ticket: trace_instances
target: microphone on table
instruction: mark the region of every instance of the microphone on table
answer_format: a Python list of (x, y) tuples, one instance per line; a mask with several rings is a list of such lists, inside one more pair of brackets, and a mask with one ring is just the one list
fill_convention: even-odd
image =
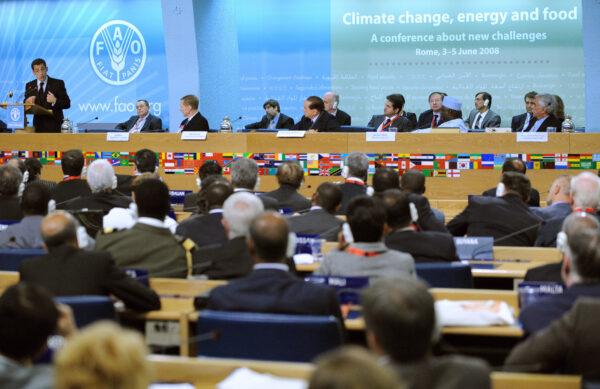
[(93, 118), (83, 122), (77, 123), (77, 128), (80, 129), (78, 128), (82, 125), (88, 124), (97, 120), (98, 120), (98, 116), (97, 116)]

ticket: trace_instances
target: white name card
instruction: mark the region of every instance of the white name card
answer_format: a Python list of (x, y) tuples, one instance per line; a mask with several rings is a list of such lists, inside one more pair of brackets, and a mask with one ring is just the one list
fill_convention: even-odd
[(128, 142), (129, 140), (129, 135), (131, 135), (127, 132), (109, 132), (108, 131), (106, 140), (110, 142)]
[(206, 140), (207, 136), (207, 131), (185, 131), (181, 132), (181, 140), (193, 140), (202, 141)]
[(548, 142), (548, 133), (546, 132), (518, 132), (517, 135), (517, 142)]
[(394, 142), (396, 139), (396, 132), (366, 132), (366, 141), (369, 142)]
[(306, 131), (296, 131), (286, 130), (282, 130), (277, 132), (277, 138), (304, 138), (306, 133)]

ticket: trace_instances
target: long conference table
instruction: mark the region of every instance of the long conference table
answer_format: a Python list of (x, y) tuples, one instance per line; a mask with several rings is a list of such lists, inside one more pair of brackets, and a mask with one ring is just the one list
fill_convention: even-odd
[(556, 176), (566, 172), (576, 173), (582, 169), (594, 170), (600, 168), (600, 133), (549, 133), (546, 142), (519, 142), (515, 133), (427, 134), (397, 133), (394, 141), (367, 141), (366, 133), (322, 133), (306, 134), (304, 138), (279, 138), (273, 133), (208, 133), (206, 140), (181, 140), (181, 134), (161, 133), (131, 134), (127, 141), (108, 141), (108, 134), (51, 134), (18, 133), (14, 134), (0, 134), (0, 158), (7, 159), (13, 156), (40, 158), (44, 165), (42, 178), (58, 181), (63, 177), (58, 163), (60, 152), (75, 148), (88, 153), (86, 159), (114, 157), (117, 173), (131, 174), (133, 166), (123, 166), (131, 163), (134, 152), (142, 148), (148, 148), (157, 152), (161, 159), (160, 171), (171, 190), (196, 190), (192, 166), (197, 166), (202, 159), (217, 159), (226, 164), (236, 157), (244, 154), (256, 160), (261, 168), (261, 191), (270, 191), (277, 187), (274, 171), (278, 163), (284, 160), (297, 159), (304, 161), (308, 174), (300, 191), (304, 196), (310, 196), (322, 181), (342, 181), (337, 168), (344, 154), (355, 151), (364, 152), (383, 166), (389, 166), (404, 170), (412, 167), (426, 171), (429, 175), (426, 195), (431, 199), (465, 199), (468, 194), (477, 194), (496, 185), (500, 175), (498, 170), (506, 154), (522, 156), (532, 166), (527, 174), (535, 187), (543, 194)]

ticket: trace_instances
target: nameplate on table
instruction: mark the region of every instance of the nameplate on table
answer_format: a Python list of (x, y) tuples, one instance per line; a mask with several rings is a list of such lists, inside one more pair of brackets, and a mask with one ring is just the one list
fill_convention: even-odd
[(282, 130), (278, 131), (276, 137), (279, 138), (304, 138), (306, 133), (306, 131), (296, 131), (288, 130), (290, 131)]
[(369, 142), (395, 142), (396, 138), (396, 132), (366, 132), (366, 141)]
[(108, 135), (107, 136), (106, 140), (110, 142), (128, 142), (129, 140), (129, 135), (131, 135), (127, 132), (110, 132), (106, 134)]
[(548, 133), (546, 132), (518, 132), (517, 135), (517, 142), (548, 142)]
[(181, 132), (181, 140), (193, 140), (202, 141), (206, 140), (207, 136), (207, 131), (185, 131)]

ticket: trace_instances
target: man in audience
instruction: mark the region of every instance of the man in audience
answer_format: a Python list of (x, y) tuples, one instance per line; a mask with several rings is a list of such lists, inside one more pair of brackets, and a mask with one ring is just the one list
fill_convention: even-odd
[(311, 205), (310, 201), (300, 194), (298, 191), (304, 180), (304, 169), (296, 162), (289, 161), (291, 162), (284, 162), (278, 166), (276, 177), (279, 185), (279, 189), (266, 193), (266, 195), (277, 200), (279, 209), (286, 209), (297, 212), (309, 209)]
[(303, 111), (304, 109), (304, 115), (294, 126), (292, 130), (310, 131), (317, 132), (325, 132), (338, 130), (340, 125), (335, 117), (325, 110), (325, 106), (323, 100), (317, 96), (309, 96), (304, 102)]
[(491, 387), (490, 376), (491, 371), (485, 362), (475, 359), (455, 355), (451, 356), (436, 357), (432, 356), (432, 347), (436, 342), (439, 335), (436, 325), (436, 317), (433, 298), (423, 283), (406, 277), (402, 278), (380, 279), (371, 284), (363, 293), (361, 298), (366, 329), (367, 345), (377, 354), (388, 357), (391, 365), (396, 368), (403, 380), (408, 383), (408, 388), (449, 389), (482, 389)]
[(392, 131), (393, 128), (398, 132), (407, 132), (411, 130), (411, 125), (410, 120), (403, 116), (402, 114), (405, 102), (404, 96), (401, 94), (391, 94), (386, 97), (386, 101), (384, 105), (383, 115), (373, 115), (366, 127), (375, 128), (377, 132)]
[[(525, 175), (527, 170), (526, 163), (525, 165), (524, 161), (518, 158), (506, 158), (502, 166), (501, 173), (516, 171)], [(529, 199), (527, 202), (528, 205), (532, 207), (540, 207), (540, 197), (539, 193), (536, 189), (532, 188), (529, 194)], [(487, 190), (482, 193), (483, 196), (489, 196), (493, 197), (497, 195), (497, 188), (492, 188)]]
[(28, 185), (35, 182), (44, 185), (51, 191), (56, 187), (56, 182), (52, 181), (46, 180), (41, 179), (42, 165), (38, 158), (27, 158), (24, 162), (27, 171), (29, 175), (28, 179), (27, 184)]
[(331, 91), (327, 91), (323, 97), (323, 101), (325, 106), (325, 110), (336, 118), (340, 126), (351, 126), (351, 116), (338, 108), (339, 102), (339, 95)]
[(111, 255), (105, 252), (95, 252), (83, 251), (78, 247), (77, 232), (78, 223), (69, 213), (59, 211), (49, 215), (43, 219), (41, 226), (41, 232), (48, 254), (24, 261), (20, 269), (20, 280), (40, 285), (44, 287), (57, 296), (84, 295), (113, 295), (122, 300), (128, 308), (139, 311), (160, 310), (160, 301), (155, 292), (125, 274), (125, 272), (117, 267)]
[(162, 131), (162, 119), (149, 113), (149, 103), (146, 99), (141, 99), (136, 102), (136, 109), (137, 115), (132, 116), (125, 122), (119, 124), (114, 128), (132, 133), (147, 132), (153, 132)]
[(538, 94), (535, 98), (534, 106), (532, 110), (533, 117), (530, 121), (529, 125), (522, 130), (526, 132), (546, 132), (549, 128), (553, 128), (556, 132), (561, 130), (559, 121), (553, 113), (555, 109), (555, 96), (548, 94)]
[(176, 231), (177, 234), (193, 240), (198, 248), (210, 245), (225, 243), (227, 239), (224, 228), (222, 224), (223, 204), (233, 192), (232, 186), (226, 181), (222, 182), (216, 182), (207, 187), (203, 190), (208, 209), (208, 214), (194, 215), (180, 223)]
[[(222, 176), (222, 168), (217, 161), (211, 160), (206, 160), (200, 167), (198, 172), (198, 176), (196, 182), (198, 189), (201, 190), (203, 186), (203, 181), (207, 179), (210, 176)], [(198, 209), (199, 192), (197, 193), (190, 193), (185, 195), (183, 209), (187, 212), (201, 213)]]
[[(411, 169), (404, 172), (401, 177), (400, 184), (401, 189), (404, 191), (425, 197), (426, 186), (425, 185), (425, 175), (420, 171), (415, 169)], [(444, 213), (434, 208), (430, 208), (433, 214), (437, 221), (439, 221), (442, 225), (445, 224), (445, 217)], [(445, 232), (445, 229), (442, 230)]]
[(317, 189), (312, 197), (312, 206), (309, 211), (303, 214), (292, 217), (288, 219), (290, 230), (298, 234), (318, 234), (323, 239), (330, 241), (337, 241), (339, 232), (343, 223), (341, 219), (335, 216), (336, 213), (340, 207), (342, 198), (342, 192), (339, 186), (333, 183), (327, 182), (323, 182)]
[(180, 100), (180, 111), (185, 118), (181, 123), (179, 128), (179, 132), (186, 131), (209, 131), (209, 125), (207, 120), (199, 111), (199, 100), (197, 96), (193, 95), (185, 95)]
[(0, 165), (0, 222), (5, 221), (18, 221), (22, 219), (23, 215), (20, 207), (19, 190), (22, 180), (22, 175), (19, 169), (7, 164), (3, 165)]
[(189, 240), (175, 237), (163, 223), (170, 208), (169, 191), (167, 185), (157, 179), (147, 179), (135, 188), (134, 194), (139, 216), (137, 222), (131, 229), (120, 231), (105, 230), (103, 234), (98, 234), (96, 242), (96, 251), (109, 251), (115, 259), (118, 266), (124, 268), (146, 269), (152, 277), (163, 277), (184, 278), (191, 273), (191, 252), (195, 244)]
[(368, 158), (365, 154), (358, 152), (352, 152), (345, 159), (341, 174), (345, 181), (340, 187), (343, 195), (340, 213), (345, 215), (349, 202), (355, 197), (365, 195), (367, 192), (367, 185), (369, 162)]
[(382, 201), (386, 211), (386, 220), (387, 228), (389, 232), (385, 238), (385, 244), (388, 248), (410, 254), (416, 262), (458, 261), (454, 241), (451, 235), (435, 231), (418, 231), (412, 213), (416, 211), (416, 206), (412, 212), (409, 194), (396, 189), (389, 189), (384, 192), (382, 196)]
[(517, 132), (521, 131), (529, 126), (529, 123), (533, 120), (533, 116), (532, 112), (535, 104), (535, 98), (538, 92), (532, 91), (525, 94), (524, 99), (525, 106), (526, 112), (522, 114), (518, 115), (512, 117), (511, 126), (512, 132)]
[(254, 218), (249, 227), (249, 235), (247, 240), (248, 250), (254, 262), (252, 272), (245, 277), (231, 282), (227, 285), (215, 288), (211, 291), (207, 308), (215, 310), (292, 314), (321, 315), (333, 315), (341, 320), (340, 309), (335, 290), (326, 286), (308, 283), (290, 273), (289, 268), (285, 263), (289, 232), (287, 224), (283, 217), (273, 212), (266, 212)]
[(48, 203), (50, 199), (50, 193), (48, 189), (44, 184), (34, 183), (27, 186), (24, 191), (21, 200), (21, 207), (24, 217), (19, 223), (10, 225), (4, 230), (0, 231), (0, 248), (43, 248), (43, 243), (40, 231), (40, 225), (43, 218), (48, 213)]
[(469, 115), (467, 123), (470, 129), (481, 130), (491, 127), (499, 127), (501, 123), (501, 117), (491, 110), (492, 102), (492, 96), (486, 92), (480, 92), (476, 94), (474, 103), (475, 107)]
[(432, 92), (429, 96), (429, 100), (430, 109), (423, 112), (419, 115), (417, 129), (433, 128), (437, 128), (443, 121), (441, 110), (442, 108), (442, 103), (443, 99), (446, 94), (442, 92)]
[(81, 198), (91, 195), (91, 190), (87, 182), (82, 177), (82, 172), (84, 168), (84, 157), (81, 151), (82, 150), (73, 149), (63, 152), (61, 159), (61, 167), (64, 177), (62, 181), (57, 184), (56, 188), (52, 191), (51, 196), (59, 206), (65, 202), (74, 198)]
[(385, 210), (378, 199), (365, 196), (361, 196), (352, 200), (348, 207), (347, 220), (340, 243), (341, 247), (346, 247), (342, 250), (335, 250), (327, 254), (320, 266), (315, 272), (316, 275), (339, 276), (377, 277), (392, 277), (400, 275), (415, 275), (415, 267), (413, 257), (409, 254), (390, 249), (383, 243), (384, 229), (386, 218)]
[(131, 185), (136, 176), (147, 172), (150, 173), (158, 173), (158, 157), (154, 151), (147, 149), (141, 149), (136, 152), (134, 160), (135, 171), (133, 175), (125, 175), (117, 174), (117, 185), (116, 192), (125, 196), (131, 196), (132, 190)]
[(291, 129), (294, 125), (294, 120), (290, 117), (280, 112), (280, 106), (278, 100), (269, 99), (263, 104), (263, 108), (266, 113), (259, 122), (249, 124), (244, 127), (247, 129)]
[[(255, 191), (259, 186), (258, 167), (257, 163), (253, 159), (245, 158), (238, 158), (232, 162), (230, 167), (231, 177), (231, 182), (234, 188), (234, 192), (248, 192), (252, 194), (256, 194)], [(263, 203), (264, 209), (277, 211), (279, 209), (277, 200), (266, 195), (262, 194), (258, 196)]]
[(467, 207), (446, 226), (453, 236), (494, 236), (494, 245), (509, 246), (533, 246), (537, 236), (537, 232), (542, 220), (533, 214), (529, 209), (526, 202), (531, 191), (531, 186), (528, 178), (523, 174), (516, 172), (507, 172), (503, 174), (501, 183), (504, 189), (501, 197), (470, 196)]
[(567, 175), (560, 175), (552, 183), (547, 196), (547, 206), (544, 208), (532, 208), (533, 212), (544, 220), (546, 221), (557, 218), (563, 219), (571, 213), (571, 176)]
[(567, 312), (580, 296), (600, 298), (600, 230), (596, 228), (590, 228), (590, 222), (582, 219), (592, 219), (588, 214), (575, 213), (565, 218), (565, 224), (559, 248), (563, 251), (563, 259), (561, 273), (563, 281), (567, 288), (563, 294), (550, 296), (529, 305), (521, 310), (520, 319), (524, 330), (529, 333), (534, 333), (544, 328)]

